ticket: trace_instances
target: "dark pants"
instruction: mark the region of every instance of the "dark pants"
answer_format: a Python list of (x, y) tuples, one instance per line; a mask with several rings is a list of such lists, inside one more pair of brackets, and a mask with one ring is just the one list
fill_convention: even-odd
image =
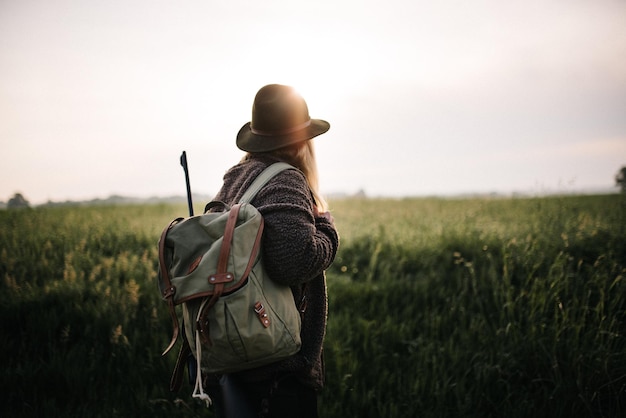
[(211, 386), (206, 388), (214, 403), (214, 409), (218, 418), (255, 418), (259, 417), (268, 418), (318, 418), (317, 403), (317, 392), (299, 382), (294, 375), (286, 375), (269, 381), (255, 382), (244, 382), (232, 376), (223, 376), (219, 386)]

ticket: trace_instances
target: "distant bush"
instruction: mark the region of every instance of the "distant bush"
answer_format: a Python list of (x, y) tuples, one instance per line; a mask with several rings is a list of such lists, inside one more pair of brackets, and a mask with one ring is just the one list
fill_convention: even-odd
[(7, 204), (7, 208), (10, 209), (15, 209), (26, 208), (30, 207), (30, 204), (21, 193), (17, 193), (11, 198), (10, 198)]

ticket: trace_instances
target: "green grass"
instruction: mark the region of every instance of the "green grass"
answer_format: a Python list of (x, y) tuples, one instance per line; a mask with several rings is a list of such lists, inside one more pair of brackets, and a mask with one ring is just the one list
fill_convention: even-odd
[[(513, 199), (472, 199), (338, 200), (330, 203), (342, 239), (338, 257), (328, 273), (330, 308), (325, 354), (328, 383), (319, 400), (323, 417), (615, 417), (626, 416), (626, 218), (625, 195)], [(210, 411), (190, 399), (191, 386), (174, 395), (167, 389), (175, 355), (159, 356), (168, 341), (171, 324), (156, 288), (157, 242), (161, 230), (172, 218), (186, 214), (185, 206), (147, 206), (41, 208), (0, 212), (0, 272), (2, 339), (0, 390), (4, 393), (0, 409), (1, 416), (212, 416)]]

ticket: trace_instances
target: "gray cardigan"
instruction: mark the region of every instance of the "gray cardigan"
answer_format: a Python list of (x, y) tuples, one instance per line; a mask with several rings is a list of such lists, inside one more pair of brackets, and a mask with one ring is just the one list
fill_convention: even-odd
[[(304, 283), (307, 303), (302, 325), (302, 346), (300, 352), (288, 359), (256, 369), (239, 373), (242, 378), (249, 381), (264, 380), (281, 373), (295, 373), (302, 382), (315, 389), (322, 389), (324, 382), (322, 356), (322, 347), (326, 329), (328, 307), (325, 271), (333, 262), (339, 243), (339, 237), (333, 224), (324, 217), (314, 216), (314, 201), (304, 175), (298, 170), (285, 170), (270, 180), (257, 194), (251, 202), (263, 216), (265, 225), (263, 236), (263, 258), (266, 270), (271, 278), (277, 282), (291, 287), (295, 300), (300, 302)], [(224, 184), (215, 199), (231, 205), (237, 202), (254, 179), (269, 165), (277, 160), (265, 155), (256, 155), (232, 168), (224, 175)]]

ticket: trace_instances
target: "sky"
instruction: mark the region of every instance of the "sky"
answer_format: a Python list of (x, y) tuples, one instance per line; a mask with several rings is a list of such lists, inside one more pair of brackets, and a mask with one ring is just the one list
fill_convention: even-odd
[(368, 195), (393, 197), (479, 193), (531, 193), (574, 192), (615, 186), (615, 175), (626, 162), (626, 2), (619, 0), (447, 0), (433, 1), (411, 0), (179, 0), (0, 0), (0, 202), (19, 192), (32, 203), (103, 198), (114, 194), (137, 197), (185, 195), (185, 181), (178, 157), (186, 150), (193, 193), (214, 194), (220, 188), (224, 172), (244, 155), (235, 145), (236, 132), (250, 119), (253, 97), (261, 86), (272, 83), (293, 85), (305, 97), (312, 117), (330, 121), (331, 131), (315, 139), (322, 192), (327, 194), (364, 192)]

